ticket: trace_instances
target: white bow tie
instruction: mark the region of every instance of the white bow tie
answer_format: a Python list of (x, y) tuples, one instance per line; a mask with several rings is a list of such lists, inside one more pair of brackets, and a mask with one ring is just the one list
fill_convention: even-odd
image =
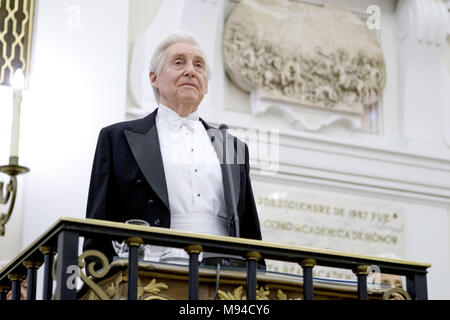
[(190, 131), (194, 131), (195, 129), (195, 123), (199, 121), (199, 117), (191, 114), (186, 117), (180, 117), (176, 119), (171, 119), (168, 121), (169, 129), (172, 131), (179, 131), (184, 126), (190, 130)]

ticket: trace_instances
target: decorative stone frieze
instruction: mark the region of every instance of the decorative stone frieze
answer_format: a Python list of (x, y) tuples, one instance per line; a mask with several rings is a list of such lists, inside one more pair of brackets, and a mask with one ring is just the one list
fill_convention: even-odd
[(265, 0), (242, 0), (231, 12), (225, 25), (223, 36), (223, 53), (226, 72), (233, 82), (244, 91), (257, 93), (259, 98), (276, 100), (294, 104), (330, 110), (346, 112), (359, 115), (363, 113), (363, 106), (376, 103), (380, 97), (385, 84), (386, 74), (383, 54), (374, 35), (360, 18), (347, 10), (333, 6), (320, 7), (296, 2)]

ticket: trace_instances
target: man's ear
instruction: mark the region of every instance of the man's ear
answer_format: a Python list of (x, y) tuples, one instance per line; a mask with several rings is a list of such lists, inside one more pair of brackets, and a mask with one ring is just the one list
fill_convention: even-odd
[(156, 88), (158, 88), (158, 81), (157, 76), (152, 70), (149, 75), (150, 81), (152, 86)]

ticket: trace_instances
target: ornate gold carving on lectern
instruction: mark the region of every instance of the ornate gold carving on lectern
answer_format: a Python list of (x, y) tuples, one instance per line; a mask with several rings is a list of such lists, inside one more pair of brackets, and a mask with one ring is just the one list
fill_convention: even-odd
[[(171, 265), (139, 261), (138, 300), (178, 300), (187, 298), (188, 272), (188, 267), (183, 265)], [(89, 281), (79, 290), (78, 298), (82, 300), (100, 300), (100, 296), (112, 300), (127, 300), (128, 260), (118, 260), (104, 266), (109, 271), (101, 278), (94, 278), (91, 273), (91, 281), (95, 283), (94, 287)], [(283, 277), (279, 275), (262, 272), (258, 277), (257, 300), (303, 300), (303, 281), (297, 277)], [(246, 300), (246, 270), (228, 270), (222, 269), (221, 274), (218, 295), (219, 300)], [(340, 299), (356, 299), (356, 286), (343, 285), (331, 282), (324, 283), (316, 282), (314, 286), (315, 298), (319, 300)], [(199, 269), (199, 300), (215, 300), (216, 270), (206, 267)], [(384, 292), (380, 291), (370, 291), (368, 299), (380, 299)], [(103, 296), (99, 290), (104, 291)]]
[(100, 300), (110, 300), (110, 296), (97, 284), (93, 280), (83, 273), (83, 269), (86, 265), (85, 258), (88, 257), (94, 257), (100, 259), (102, 264), (98, 272), (94, 268), (96, 264), (95, 262), (88, 263), (87, 270), (92, 277), (96, 279), (100, 279), (106, 276), (109, 270), (109, 263), (107, 258), (102, 252), (95, 250), (87, 250), (80, 255), (78, 259), (79, 273), (81, 279), (92, 291)]
[(225, 292), (221, 290), (218, 290), (218, 293), (220, 300), (246, 300), (245, 291), (244, 293), (243, 286), (239, 286), (232, 292)]
[(108, 259), (104, 254), (99, 251), (95, 250), (88, 250), (82, 253), (78, 258), (79, 275), (81, 279), (92, 291), (100, 300), (109, 300), (110, 296), (107, 295), (105, 291), (83, 272), (83, 268), (86, 266), (86, 262), (83, 260), (87, 257), (94, 257), (100, 259), (102, 264), (98, 272), (94, 268), (96, 264), (95, 262), (88, 263), (87, 269), (92, 277), (96, 279), (102, 279), (108, 272), (109, 268), (109, 264)]
[(160, 283), (156, 282), (156, 279), (152, 279), (150, 283), (144, 288), (144, 292), (152, 294), (144, 299), (145, 300), (168, 300), (167, 298), (159, 296), (158, 295), (161, 291), (161, 289), (167, 290), (169, 288), (168, 287), (165, 283), (161, 282)]
[[(220, 300), (246, 300), (246, 297), (243, 286), (238, 286), (232, 293), (231, 291), (225, 292), (221, 290), (218, 291), (219, 296)], [(270, 300), (269, 294), (271, 293), (269, 288), (260, 286), (257, 291), (256, 300)], [(294, 298), (288, 299), (288, 295), (282, 291), (284, 290), (278, 289), (276, 296), (277, 300), (302, 300), (299, 298)]]

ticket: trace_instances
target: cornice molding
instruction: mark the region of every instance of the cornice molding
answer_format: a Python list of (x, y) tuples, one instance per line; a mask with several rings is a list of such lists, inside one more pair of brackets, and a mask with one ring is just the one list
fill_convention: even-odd
[[(257, 141), (250, 139), (249, 143), (252, 174), (259, 179), (267, 180), (277, 183), (289, 182), (302, 184), (307, 183), (333, 189), (339, 189), (343, 188), (372, 193), (405, 197), (409, 199), (421, 199), (441, 203), (450, 204), (450, 155), (442, 156), (384, 147), (359, 144), (355, 144), (337, 139), (322, 138), (288, 134), (281, 131), (278, 138), (279, 144), (275, 150), (279, 150), (279, 155), (271, 158), (258, 158), (258, 147), (251, 146), (252, 142), (257, 145)], [(268, 166), (275, 159), (279, 159), (278, 166)], [(246, 128), (233, 126), (234, 129), (248, 130), (253, 128)]]

